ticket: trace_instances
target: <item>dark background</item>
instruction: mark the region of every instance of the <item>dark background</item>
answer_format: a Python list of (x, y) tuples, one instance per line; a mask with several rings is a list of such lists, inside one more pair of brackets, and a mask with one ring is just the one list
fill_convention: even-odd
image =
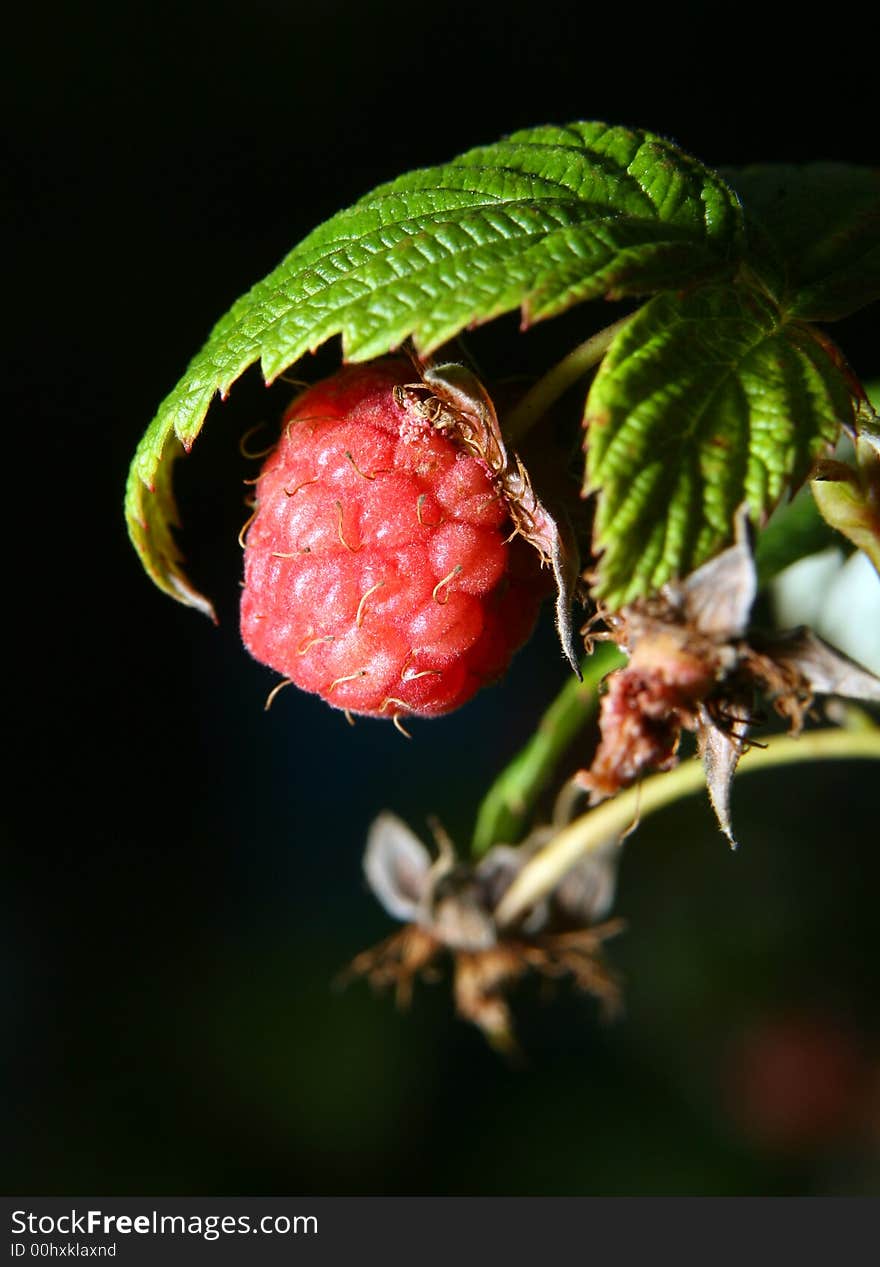
[[(880, 1175), (880, 1053), (876, 900), (880, 878), (872, 766), (849, 765), (757, 776), (735, 793), (741, 852), (728, 853), (701, 797), (647, 821), (627, 847), (617, 908), (630, 925), (611, 953), (627, 980), (627, 1017), (603, 1028), (590, 1001), (524, 989), (517, 1008), (528, 1067), (514, 1072), (487, 1050), (478, 1033), (452, 1020), (447, 986), (421, 989), (408, 1015), (360, 985), (335, 993), (330, 983), (354, 954), (390, 930), (360, 881), (360, 856), (369, 819), (389, 806), (420, 830), (431, 811), (464, 843), (483, 789), (525, 738), (565, 672), (546, 627), (505, 682), (450, 719), (415, 725), (412, 744), (378, 722), (349, 727), (322, 703), (287, 691), (268, 715), (261, 708), (273, 678), (242, 651), (236, 629), (243, 463), (237, 439), (252, 423), (277, 417), (286, 395), (249, 374), (213, 416), (179, 480), (191, 574), (218, 601), (219, 629), (157, 593), (141, 573), (120, 519), (125, 470), (139, 435), (218, 315), (314, 225), (380, 181), (531, 124), (592, 117), (659, 130), (711, 164), (822, 158), (874, 162), (872, 78), (844, 9), (826, 13), (816, 34), (767, 7), (514, 6), (248, 2), (237, 5), (68, 6), (7, 41), (4, 83), (10, 202), (5, 451), (14, 499), (7, 521), (7, 822), (3, 858), (2, 967), (6, 1124), (0, 1187), (12, 1193), (199, 1194), (783, 1194), (876, 1192)], [(835, 333), (864, 376), (880, 374), (875, 310), (840, 325)], [(514, 342), (517, 365), (539, 370), (570, 327), (557, 324)], [(474, 352), (499, 365), (516, 338), (512, 320), (474, 339)]]

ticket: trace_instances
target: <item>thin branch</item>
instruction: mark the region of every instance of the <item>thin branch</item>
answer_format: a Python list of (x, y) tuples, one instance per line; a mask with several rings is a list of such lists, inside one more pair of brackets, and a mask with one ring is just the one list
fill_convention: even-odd
[[(509, 925), (554, 889), (567, 871), (585, 855), (626, 832), (638, 820), (704, 786), (705, 778), (701, 760), (695, 758), (664, 774), (654, 776), (581, 816), (564, 829), (523, 868), (499, 905), (495, 918), (499, 926)], [(751, 749), (740, 762), (740, 772), (745, 773), (813, 760), (868, 758), (880, 760), (880, 728), (850, 730), (826, 729), (805, 733), (795, 740), (786, 735), (772, 738), (764, 749)]]

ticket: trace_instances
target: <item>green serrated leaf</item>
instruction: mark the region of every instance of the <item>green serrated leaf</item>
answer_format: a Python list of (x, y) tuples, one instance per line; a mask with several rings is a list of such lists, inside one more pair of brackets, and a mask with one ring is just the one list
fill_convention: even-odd
[(550, 317), (583, 300), (649, 292), (725, 271), (738, 254), (742, 224), (738, 200), (720, 178), (666, 140), (648, 133), (590, 122), (521, 131), (496, 144), (477, 148), (442, 166), (413, 172), (380, 187), (314, 231), (222, 318), (176, 388), (163, 402), (135, 456), (127, 506), (131, 535), (148, 571), (165, 589), (177, 590), (177, 574), (166, 570), (169, 555), (151, 551), (158, 536), (136, 530), (146, 512), (137, 480), (150, 488), (172, 433), (188, 449), (199, 432), (213, 396), (225, 393), (247, 367), (259, 360), (269, 382), (306, 352), (340, 334), (346, 360), (365, 360), (384, 354), (411, 337), (420, 351), (427, 354), (467, 327), (521, 307), (525, 324)]
[(853, 421), (853, 405), (846, 378), (823, 343), (807, 326), (783, 322), (777, 310), (763, 294), (739, 285), (711, 285), (681, 296), (667, 292), (650, 301), (617, 336), (594, 381), (586, 404), (587, 468), (585, 491), (598, 493), (593, 546), (601, 555), (595, 592), (613, 608), (653, 591), (672, 578), (686, 575), (731, 540), (736, 509), (745, 501), (752, 522), (761, 522), (789, 486), (802, 480), (821, 451), (834, 442), (842, 425)]
[(136, 460), (130, 469), (126, 492), (126, 511), (131, 538), (148, 574), (158, 587), (179, 601), (216, 619), (212, 604), (192, 587), (181, 567), (182, 558), (172, 530), (180, 524), (172, 491), (172, 472), (174, 463), (185, 451), (174, 435), (168, 438), (165, 449), (153, 470), (152, 486), (148, 487), (143, 480)]
[(880, 170), (837, 163), (818, 163), (803, 166), (783, 165), (757, 165), (723, 172), (741, 196), (752, 231), (757, 267), (770, 283), (786, 312), (805, 320), (834, 320), (845, 316), (880, 297)]

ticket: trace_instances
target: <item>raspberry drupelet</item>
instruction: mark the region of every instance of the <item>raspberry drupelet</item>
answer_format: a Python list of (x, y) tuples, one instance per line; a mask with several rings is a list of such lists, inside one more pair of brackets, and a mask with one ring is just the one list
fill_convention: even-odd
[(395, 359), (346, 368), (302, 393), (285, 413), (279, 442), (267, 460), (256, 485), (256, 510), (245, 540), (245, 581), (241, 602), (241, 636), (252, 655), (303, 689), (348, 712), (395, 719), (406, 714), (429, 716), (449, 713), (506, 670), (513, 654), (529, 637), (548, 587), (535, 550), (519, 538), (509, 539), (513, 530), (506, 502), (485, 464), (409, 408), (396, 388), (411, 383), (415, 372), (407, 360)]

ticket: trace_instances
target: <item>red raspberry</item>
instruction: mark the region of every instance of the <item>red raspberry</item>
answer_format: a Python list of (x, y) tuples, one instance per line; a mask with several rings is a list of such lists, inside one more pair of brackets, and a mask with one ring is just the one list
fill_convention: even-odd
[(253, 656), (337, 708), (374, 716), (439, 715), (455, 709), (506, 669), (513, 653), (530, 635), (545, 588), (536, 551), (520, 539), (508, 542), (512, 523), (485, 464), (395, 401), (393, 387), (413, 382), (413, 367), (399, 359), (344, 369), (298, 396), (285, 415), (280, 441), (265, 464), (256, 487), (257, 509), (246, 538), (241, 624), (243, 640)]

